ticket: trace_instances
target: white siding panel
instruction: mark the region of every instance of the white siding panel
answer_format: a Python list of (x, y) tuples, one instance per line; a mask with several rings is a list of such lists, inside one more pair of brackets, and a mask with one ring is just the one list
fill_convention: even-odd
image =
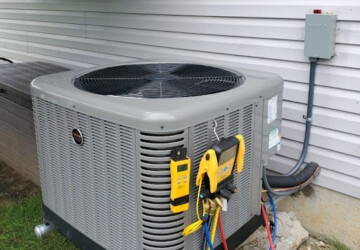
[[(163, 15), (159, 16), (153, 15), (137, 15), (113, 13), (86, 12), (86, 23), (90, 25), (96, 25), (108, 27), (114, 27), (160, 31), (166, 31), (170, 32), (176, 30), (177, 32), (197, 34), (205, 34), (225, 36), (253, 37), (303, 41), (305, 32), (303, 20), (287, 20), (285, 23), (283, 19), (257, 19), (240, 17), (236, 19), (227, 17), (198, 17), (194, 16), (188, 17)], [(336, 43), (355, 44), (360, 44), (360, 24), (356, 22), (345, 22), (341, 21), (337, 23), (338, 36), (336, 38)]]
[(0, 28), (0, 36), (1, 38), (5, 38), (14, 40), (27, 41), (26, 35), (26, 31), (21, 31), (8, 29), (4, 29)]
[(93, 64), (98, 63), (103, 64), (120, 62), (129, 61), (133, 59), (126, 57), (121, 57), (108, 54), (104, 54), (90, 51), (77, 49), (72, 49), (60, 47), (45, 45), (43, 44), (29, 43), (28, 47), (28, 51), (31, 53), (43, 55), (54, 56), (62, 55), (62, 58), (69, 60), (74, 60), (82, 62), (93, 63)]
[[(310, 146), (309, 149), (308, 154), (305, 160), (307, 162), (313, 161), (318, 163), (323, 168), (340, 173), (343, 173), (360, 179), (360, 162), (357, 157), (352, 156), (343, 154), (338, 152), (314, 146)], [(279, 155), (296, 160), (297, 160), (300, 155), (302, 148), (302, 143), (293, 141), (286, 139), (282, 140), (281, 150), (279, 151)]]
[(22, 30), (25, 31), (39, 32), (51, 34), (59, 34), (64, 35), (75, 36), (86, 37), (86, 29), (85, 25), (80, 25), (60, 23), (38, 22), (32, 21), (10, 20), (4, 20), (0, 19), (0, 27), (6, 29)]
[(0, 9), (0, 19), (5, 19), (22, 20), (48, 22), (66, 23), (81, 24), (85, 24), (85, 12), (63, 11), (56, 11), (40, 10), (42, 11), (34, 10), (30, 10), (8, 9)]
[(197, 59), (228, 67), (240, 67), (271, 72), (281, 75), (285, 81), (283, 112), (283, 147), (279, 154), (270, 161), (270, 165), (274, 170), (283, 171), (291, 167), (300, 153), (304, 131), (304, 121), (302, 116), (306, 111), (309, 71), (309, 59), (303, 56), (304, 24), (305, 14), (316, 8), (334, 12), (338, 16), (335, 55), (333, 59), (319, 61), (316, 74), (315, 103), (311, 144), (307, 161), (318, 161), (324, 169), (315, 183), (359, 198), (360, 174), (360, 39), (360, 2), (356, 0), (321, 0), (285, 1), (246, 0), (242, 1), (230, 0), (219, 1), (211, 0), (198, 1), (188, 0), (141, 0), (137, 1), (53, 0), (0, 0), (0, 55), (19, 61), (42, 60), (59, 64), (74, 68), (129, 61), (139, 58), (158, 58)]
[(27, 51), (27, 43), (22, 41), (20, 41), (9, 39), (0, 38), (0, 47), (9, 49), (13, 49), (21, 51)]
[[(311, 135), (310, 144), (313, 145), (331, 150), (358, 157), (360, 154), (360, 136), (356, 136), (354, 135), (313, 126), (311, 131)], [(283, 120), (282, 123), (282, 134), (284, 137), (295, 141), (302, 142), (304, 137), (304, 125), (293, 121)]]
[(140, 15), (113, 13), (86, 12), (86, 24), (108, 27), (115, 27), (137, 29), (143, 30), (166, 31), (171, 32), (175, 30), (182, 33), (203, 34), (226, 36), (253, 37), (266, 38), (293, 40), (303, 40), (304, 36), (304, 22), (297, 20), (293, 20), (285, 22), (280, 19), (269, 19), (263, 20), (239, 17), (237, 19), (225, 17), (204, 17), (190, 16), (148, 15)]
[(270, 2), (265, 0), (259, 1), (246, 0), (242, 1), (227, 0), (221, 1), (214, 0), (198, 2), (190, 0), (178, 0), (174, 1), (162, 0), (144, 0), (136, 1), (126, 0), (104, 4), (104, 2), (79, 0), (75, 2), (67, 0), (52, 2), (45, 2), (41, 0), (33, 0), (28, 2), (23, 0), (0, 0), (0, 9), (54, 10), (77, 11), (91, 11), (108, 12), (131, 13), (171, 15), (210, 16), (246, 17), (269, 18), (278, 18), (301, 19), (304, 17), (304, 13), (309, 13), (315, 8), (333, 11), (338, 15), (340, 20), (360, 21), (360, 17), (358, 13), (360, 10), (360, 5), (358, 1), (354, 0), (333, 1), (311, 0), (307, 0), (292, 2), (280, 0), (275, 0)]
[(85, 63), (80, 61), (68, 60), (63, 58), (50, 56), (42, 55), (38, 54), (28, 53), (22, 51), (3, 48), (0, 47), (0, 54), (5, 57), (13, 59), (16, 61), (22, 62), (27, 61), (43, 61), (60, 65), (70, 68), (76, 69), (77, 68), (84, 68), (96, 66), (96, 64)]
[(360, 23), (358, 22), (338, 22), (337, 25), (337, 34), (336, 41), (337, 43), (350, 44), (355, 44), (359, 45), (360, 43)]
[[(180, 48), (186, 50), (192, 50), (225, 54), (253, 57), (259, 57), (280, 60), (288, 60), (300, 62), (306, 62), (309, 60), (303, 56), (303, 42), (298, 41), (276, 40), (232, 37), (228, 36), (220, 36), (165, 32), (118, 28), (99, 26), (88, 26), (87, 36), (93, 38), (140, 44), (146, 44), (163, 47)], [(346, 46), (340, 44), (336, 47), (337, 59), (324, 62), (325, 64), (334, 65), (341, 65), (349, 67), (355, 67), (360, 64), (360, 47), (348, 45)]]
[[(339, 89), (335, 89), (321, 86), (317, 86), (315, 89), (315, 94), (314, 105), (338, 110), (360, 114), (360, 92)], [(304, 84), (292, 82), (285, 82), (284, 99), (291, 101), (303, 103), (307, 103), (308, 85)]]
[[(360, 115), (355, 114), (351, 113), (347, 113), (336, 110), (329, 109), (322, 107), (314, 107), (313, 112), (313, 125), (319, 127), (335, 130), (352, 134), (356, 135), (360, 135)], [(288, 120), (297, 121), (295, 122), (305, 123), (303, 117), (306, 113), (307, 106), (304, 104), (285, 101), (283, 103), (283, 118)]]

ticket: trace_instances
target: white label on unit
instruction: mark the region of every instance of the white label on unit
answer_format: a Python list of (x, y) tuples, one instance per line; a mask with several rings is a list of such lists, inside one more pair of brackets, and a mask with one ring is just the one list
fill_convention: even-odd
[(228, 199), (222, 198), (222, 205), (223, 203), (222, 211), (227, 211), (227, 200)]
[(280, 144), (280, 141), (281, 137), (279, 133), (279, 129), (277, 128), (272, 129), (269, 133), (269, 149), (275, 146)]
[(276, 95), (268, 100), (268, 111), (267, 122), (268, 124), (275, 120), (276, 120), (277, 116), (277, 101), (278, 99)]

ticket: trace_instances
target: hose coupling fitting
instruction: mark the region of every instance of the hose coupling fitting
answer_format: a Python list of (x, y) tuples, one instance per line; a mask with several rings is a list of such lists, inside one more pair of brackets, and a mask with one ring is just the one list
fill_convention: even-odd
[(203, 201), (203, 212), (204, 214), (208, 214), (210, 209), (210, 201), (209, 203), (210, 199), (205, 199), (207, 200)]
[(223, 208), (223, 204), (220, 198), (218, 197), (216, 197), (215, 200), (215, 202), (217, 205), (218, 206), (222, 208)]
[(217, 206), (214, 200), (210, 200), (209, 198), (210, 206), (210, 208), (209, 215), (213, 216), (215, 214), (216, 206)]

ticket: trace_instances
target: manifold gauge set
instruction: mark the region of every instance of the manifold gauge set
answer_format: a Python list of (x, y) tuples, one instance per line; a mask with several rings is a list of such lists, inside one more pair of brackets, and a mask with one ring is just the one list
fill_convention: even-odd
[[(221, 220), (220, 210), (227, 211), (227, 202), (236, 191), (233, 173), (239, 174), (243, 168), (245, 152), (245, 142), (242, 135), (237, 135), (231, 137), (219, 139), (211, 148), (206, 151), (201, 160), (195, 183), (198, 188), (196, 207), (197, 221), (187, 226), (183, 231), (183, 235), (187, 236), (204, 227), (204, 244), (208, 246), (212, 250), (217, 226), (219, 219)], [(189, 207), (189, 196), (190, 184), (189, 180), (191, 168), (191, 163), (190, 159), (186, 154), (186, 148), (172, 149), (170, 166), (171, 176), (171, 199), (170, 208), (173, 213), (185, 212)], [(202, 215), (199, 214), (199, 204), (201, 200), (202, 206)], [(220, 231), (223, 230), (221, 225)]]

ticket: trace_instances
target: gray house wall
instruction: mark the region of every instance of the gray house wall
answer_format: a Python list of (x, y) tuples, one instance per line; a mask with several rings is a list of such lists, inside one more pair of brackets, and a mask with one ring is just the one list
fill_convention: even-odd
[(314, 118), (310, 150), (306, 161), (316, 161), (323, 167), (320, 177), (316, 180), (316, 184), (360, 199), (360, 3), (355, 0), (336, 0), (322, 1), (318, 0), (286, 1), (237, 1), (225, 0), (221, 1), (159, 0), (135, 1), (72, 1), (68, 0), (48, 1), (37, 0), (23, 1), (0, 0), (0, 55), (19, 61), (42, 60), (74, 68), (129, 61), (141, 58), (152, 58), (167, 57), (203, 59), (210, 62), (279, 73), (285, 79), (282, 132), (282, 148), (279, 154), (271, 159), (270, 165), (275, 171), (283, 172), (294, 164), (300, 153), (304, 131), (304, 123), (302, 116), (306, 110), (308, 73), (309, 69), (308, 59), (303, 56), (304, 24), (305, 14), (317, 8), (333, 12), (338, 15), (336, 45), (336, 56), (331, 60), (319, 62), (316, 79)]

